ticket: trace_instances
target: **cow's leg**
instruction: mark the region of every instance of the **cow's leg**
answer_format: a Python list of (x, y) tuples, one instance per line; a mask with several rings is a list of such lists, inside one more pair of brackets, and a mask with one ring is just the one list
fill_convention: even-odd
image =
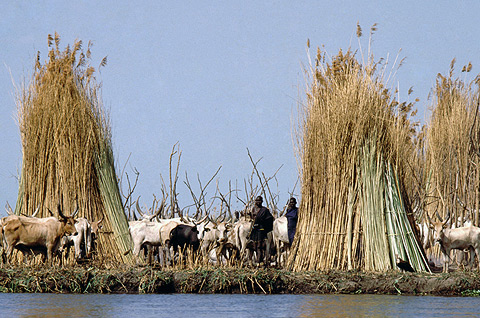
[(471, 247), (470, 245), (469, 250), (470, 257), (469, 264), (469, 270), (473, 270), (474, 263), (475, 259), (475, 250), (472, 245)]
[(69, 255), (71, 246), (68, 245), (65, 252), (66, 252), (65, 255), (65, 262), (67, 263), (69, 259)]
[(147, 262), (150, 266), (153, 262), (153, 247), (152, 245), (148, 245), (146, 246), (147, 250), (146, 248), (147, 258)]
[(48, 266), (52, 266), (53, 264), (53, 246), (51, 244), (47, 244), (47, 264)]
[[(80, 238), (76, 238), (75, 240), (74, 238), (74, 244), (75, 256), (76, 260), (80, 259), (81, 257), (81, 246), (82, 240)], [(78, 235), (80, 235), (79, 233)]]
[(478, 263), (479, 269), (480, 271), (480, 245), (475, 247), (475, 251)]
[(6, 258), (6, 259), (8, 263), (12, 263), (12, 255), (14, 248), (14, 243), (17, 243), (15, 242), (9, 242), (11, 243), (7, 243)]
[(92, 236), (91, 229), (89, 226), (86, 230), (85, 244), (85, 257), (87, 258), (91, 258), (92, 246)]
[(450, 250), (445, 249), (447, 250), (444, 251), (444, 266), (443, 271), (444, 273), (448, 273), (449, 271), (449, 267), (450, 253), (451, 255)]
[(138, 241), (134, 241), (134, 243), (133, 254), (138, 258), (140, 254), (141, 248), (141, 242), (137, 240)]

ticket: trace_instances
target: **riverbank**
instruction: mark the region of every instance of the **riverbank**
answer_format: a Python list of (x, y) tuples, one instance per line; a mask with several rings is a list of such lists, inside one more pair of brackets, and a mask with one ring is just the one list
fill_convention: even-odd
[(194, 293), (293, 294), (387, 294), (457, 296), (480, 296), (480, 273), (476, 271), (470, 272), (455, 272), (446, 274), (402, 273), (395, 271), (384, 273), (368, 273), (353, 271), (342, 272), (336, 271), (294, 273), (282, 270), (267, 269), (202, 268), (194, 270), (163, 270), (150, 267), (137, 267), (114, 269), (100, 269), (91, 267), (53, 268), (40, 266), (36, 267), (16, 267), (0, 268), (0, 292), (31, 293), (124, 293), (132, 294), (153, 293)]

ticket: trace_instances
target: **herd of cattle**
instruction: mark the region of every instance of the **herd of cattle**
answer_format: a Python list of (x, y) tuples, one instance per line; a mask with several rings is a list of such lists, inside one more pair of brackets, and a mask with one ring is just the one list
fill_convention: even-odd
[[(238, 262), (245, 264), (255, 264), (256, 256), (248, 237), (251, 231), (252, 221), (244, 214), (236, 213), (235, 217), (229, 220), (212, 219), (208, 215), (199, 220), (186, 217), (163, 219), (155, 215), (142, 214), (142, 219), (128, 222), (133, 244), (132, 252), (139, 263), (150, 262), (158, 262), (164, 266), (175, 263), (188, 249), (210, 263), (219, 264)], [(64, 215), (60, 206), (57, 207), (57, 215), (44, 218), (36, 218), (37, 211), (31, 216), (14, 215), (11, 208), (7, 208), (8, 216), (0, 220), (0, 232), (3, 262), (11, 262), (14, 249), (20, 251), (26, 260), (29, 256), (41, 254), (44, 261), (51, 265), (55, 259), (68, 259), (70, 246), (74, 247), (76, 260), (91, 258), (94, 253), (95, 239), (102, 226), (102, 219), (94, 222), (83, 218), (76, 218), (77, 210), (69, 216)], [(427, 222), (418, 225), (424, 250), (430, 249), (434, 244), (438, 244), (443, 255), (443, 271), (449, 271), (449, 263), (453, 261), (450, 251), (457, 250), (461, 253), (470, 254), (469, 266), (473, 267), (476, 254), (480, 271), (480, 228), (465, 222), (463, 227), (455, 227), (448, 216), (443, 220), (438, 216), (439, 221), (432, 221), (427, 213)], [(266, 259), (269, 264), (281, 265), (285, 260), (289, 248), (286, 216), (275, 218), (273, 229), (268, 235), (266, 247)]]
[[(426, 222), (418, 224), (418, 228), (422, 245), (425, 251), (431, 248), (436, 244), (440, 245), (440, 250), (443, 256), (443, 272), (449, 272), (449, 262), (455, 262), (461, 265), (466, 257), (470, 256), (468, 264), (470, 268), (474, 268), (475, 254), (477, 257), (477, 262), (480, 271), (480, 228), (473, 225), (472, 221), (469, 217), (463, 221), (463, 226), (457, 227), (450, 217), (450, 213), (448, 213), (444, 220), (437, 214), (438, 221), (433, 221), (426, 212)], [(455, 257), (451, 257), (451, 250), (456, 250)], [(434, 262), (428, 262), (433, 265)]]
[[(165, 219), (159, 218), (158, 214), (148, 215), (140, 212), (142, 216), (140, 220), (129, 221), (129, 229), (134, 247), (129, 252), (133, 253), (138, 263), (148, 263), (157, 262), (164, 266), (173, 264), (181, 257), (190, 252), (203, 260), (215, 264), (222, 264), (238, 262), (256, 263), (256, 257), (248, 238), (252, 225), (252, 221), (242, 214), (237, 212), (234, 219), (228, 220), (206, 216), (199, 220), (188, 217), (181, 217)], [(35, 255), (42, 255), (42, 259), (50, 264), (56, 262), (62, 264), (64, 260), (68, 260), (70, 247), (74, 246), (75, 260), (79, 261), (91, 258), (94, 254), (95, 239), (102, 226), (103, 219), (94, 222), (83, 218), (76, 218), (78, 210), (68, 216), (63, 213), (59, 204), (56, 216), (50, 211), (51, 216), (44, 218), (36, 218), (37, 211), (30, 216), (15, 215), (7, 203), (8, 216), (1, 219), (0, 224), (0, 232), (2, 247), (2, 262), (12, 262), (13, 250), (22, 252), (24, 261)], [(269, 233), (266, 246), (266, 254), (271, 263), (278, 263), (285, 260), (289, 245), (288, 241), (286, 217), (278, 217), (274, 223), (274, 230)]]

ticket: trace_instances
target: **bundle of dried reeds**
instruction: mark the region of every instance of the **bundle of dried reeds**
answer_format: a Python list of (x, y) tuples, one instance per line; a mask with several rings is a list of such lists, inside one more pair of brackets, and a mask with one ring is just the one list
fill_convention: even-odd
[[(99, 255), (106, 255), (118, 261), (131, 262), (131, 256), (122, 255), (131, 247), (131, 238), (128, 233), (128, 226), (119, 193), (112, 152), (109, 123), (102, 106), (100, 95), (100, 85), (95, 82), (94, 68), (88, 65), (90, 58), (90, 42), (85, 54), (82, 49), (82, 42), (77, 40), (72, 48), (68, 47), (62, 52), (59, 48), (60, 37), (56, 33), (54, 38), (49, 35), (49, 59), (42, 65), (38, 54), (31, 82), (20, 90), (17, 99), (19, 126), (22, 140), (23, 160), (19, 192), (16, 208), (16, 213), (31, 215), (36, 208), (41, 207), (37, 216), (43, 217), (48, 216), (48, 209), (55, 211), (54, 207), (61, 202), (66, 213), (73, 212), (78, 205), (79, 209), (78, 215), (92, 221), (104, 218), (104, 227), (98, 238)], [(101, 66), (107, 62), (103, 59)]]
[[(413, 248), (412, 256), (421, 254), (408, 221), (413, 216), (407, 212), (403, 203), (406, 194), (402, 179), (405, 175), (406, 158), (410, 156), (413, 148), (412, 138), (414, 130), (409, 120), (413, 104), (400, 103), (393, 98), (390, 90), (385, 87), (382, 65), (374, 63), (371, 55), (367, 64), (363, 66), (349, 49), (345, 54), (341, 51), (327, 63), (324, 54), (318, 49), (315, 64), (309, 71), (310, 77), (305, 105), (300, 111), (300, 120), (296, 134), (298, 156), (301, 161), (302, 183), (302, 198), (299, 211), (299, 222), (288, 266), (293, 270), (354, 269), (377, 271), (389, 270), (395, 264), (392, 253), (407, 254), (404, 250)], [(414, 266), (420, 270), (425, 270), (425, 262), (421, 258)], [(390, 238), (399, 236), (399, 240), (393, 242)], [(386, 216), (395, 212), (389, 221)]]
[[(432, 115), (426, 131), (425, 151), (426, 157), (424, 182), (426, 199), (422, 209), (433, 218), (438, 214), (443, 219), (449, 212), (453, 223), (456, 227), (463, 226), (465, 221), (470, 220), (478, 226), (478, 215), (480, 196), (479, 190), (480, 184), (480, 155), (478, 146), (480, 128), (478, 114), (479, 89), (477, 85), (479, 81), (478, 75), (475, 81), (467, 82), (454, 76), (455, 59), (450, 66), (449, 74), (445, 76), (438, 74), (433, 96)], [(473, 66), (469, 65), (463, 68), (463, 72), (469, 72)], [(440, 254), (438, 249), (433, 254)]]

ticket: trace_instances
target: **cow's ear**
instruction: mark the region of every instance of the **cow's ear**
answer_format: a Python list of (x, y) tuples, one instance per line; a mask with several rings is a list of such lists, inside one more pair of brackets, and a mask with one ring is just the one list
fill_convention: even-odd
[(210, 231), (210, 228), (206, 228), (205, 227), (204, 232), (206, 232)]

